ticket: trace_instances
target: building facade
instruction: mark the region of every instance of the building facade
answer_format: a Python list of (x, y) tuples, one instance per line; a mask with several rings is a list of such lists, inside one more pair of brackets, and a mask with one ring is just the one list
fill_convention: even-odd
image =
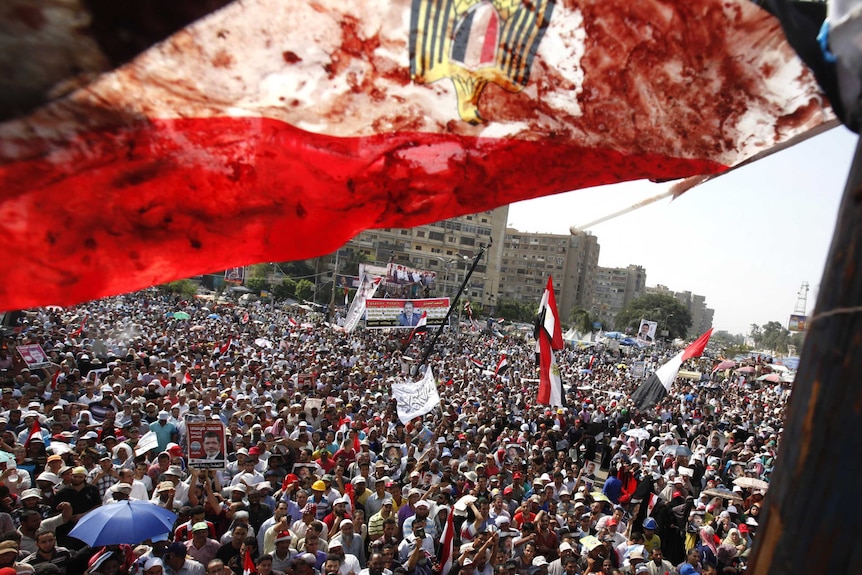
[(537, 306), (544, 291), (549, 275), (553, 277), (557, 306), (562, 321), (567, 322), (573, 308), (587, 308), (592, 300), (595, 286), (595, 277), (600, 249), (596, 236), (584, 233), (575, 235), (520, 232), (513, 228), (507, 228), (502, 247), (498, 301), (535, 302)]
[(690, 312), (692, 320), (692, 324), (687, 333), (688, 338), (698, 337), (707, 331), (712, 327), (714, 315), (714, 309), (708, 308), (705, 300), (705, 296), (686, 291), (675, 292), (666, 286), (659, 284), (647, 288), (647, 293), (653, 293), (670, 295), (677, 299)]
[(630, 265), (624, 268), (597, 267), (595, 279), (595, 294), (589, 310), (600, 319), (606, 329), (611, 329), (615, 324), (616, 315), (631, 301), (646, 293), (646, 271), (642, 266)]
[(367, 262), (382, 265), (392, 262), (436, 273), (436, 280), (430, 294), (435, 297), (454, 297), (481, 246), (489, 246), (466, 287), (462, 298), (481, 303), (485, 307), (494, 306), (500, 283), (500, 263), (508, 214), (508, 205), (493, 210), (461, 216), (408, 229), (387, 228), (366, 230), (345, 245), (341, 252), (357, 251), (363, 254)]

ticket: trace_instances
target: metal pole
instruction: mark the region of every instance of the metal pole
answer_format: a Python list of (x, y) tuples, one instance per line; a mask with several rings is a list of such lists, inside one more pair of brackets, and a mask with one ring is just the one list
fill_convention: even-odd
[(429, 344), (421, 360), (417, 365), (417, 367), (423, 366), (432, 352), (438, 338), (449, 321), (453, 308), (457, 306), (460, 297), (479, 262), (486, 250), (488, 246), (482, 246), (478, 254), (476, 255), (470, 268), (456, 295), (448, 308), (447, 313), (442, 323), (438, 328), (432, 340)]

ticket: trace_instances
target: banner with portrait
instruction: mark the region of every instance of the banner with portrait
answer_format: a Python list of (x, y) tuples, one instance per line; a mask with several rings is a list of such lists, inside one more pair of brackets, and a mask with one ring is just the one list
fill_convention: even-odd
[(17, 346), (17, 351), (24, 361), (28, 369), (39, 369), (51, 365), (50, 360), (40, 344), (30, 344), (26, 345), (21, 345)]
[(201, 469), (224, 469), (226, 465), (226, 456), (225, 425), (220, 421), (213, 420), (191, 421), (186, 420), (188, 463), (189, 467)]
[(639, 343), (651, 344), (655, 342), (655, 338), (657, 329), (657, 322), (642, 319), (638, 328), (637, 339)]
[(449, 297), (445, 298), (407, 299), (381, 298), (374, 298), (366, 300), (366, 328), (411, 328), (417, 326), (424, 312), (426, 316), (426, 326), (442, 326), (449, 307)]

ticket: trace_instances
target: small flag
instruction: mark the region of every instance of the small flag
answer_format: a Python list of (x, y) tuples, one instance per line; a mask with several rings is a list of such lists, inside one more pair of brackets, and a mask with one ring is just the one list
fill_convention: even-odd
[(24, 444), (25, 449), (29, 448), (29, 444), (33, 437), (41, 436), (41, 427), (38, 418), (34, 418), (34, 421), (31, 427), (30, 431)]
[(427, 332), (427, 312), (423, 311), (420, 319), (412, 331), (407, 341), (408, 345), (412, 340), (414, 336), (418, 333), (422, 333)]
[(291, 327), (294, 328), (298, 327), (298, 322), (292, 317), (288, 319), (288, 322)]
[(52, 391), (56, 389), (56, 388), (60, 373), (62, 372), (62, 369), (58, 367), (56, 371), (54, 373), (51, 380), (50, 389)]
[(183, 384), (191, 384), (192, 382), (192, 378), (189, 372), (185, 372), (184, 376), (183, 377)]
[(258, 573), (253, 558), (252, 560), (250, 549), (246, 548), (243, 560), (243, 575), (252, 575)]
[(477, 368), (482, 369), (480, 370), (485, 370), (485, 365), (479, 360), (471, 356), (469, 356), (469, 360), (472, 365)]
[(250, 318), (250, 316), (248, 312), (247, 311), (242, 315), (241, 319), (241, 323), (243, 324), (247, 324), (249, 322)]
[(651, 374), (631, 396), (633, 402), (639, 411), (645, 411), (660, 401), (669, 391), (683, 363), (688, 359), (701, 356), (709, 340), (713, 330), (710, 329), (682, 351), (677, 354)]
[(89, 317), (86, 313), (79, 328), (72, 333), (71, 336), (77, 336), (82, 334), (84, 330)]
[(233, 343), (231, 337), (229, 337), (227, 341), (221, 346), (218, 349), (219, 354), (222, 355), (226, 354), (228, 350), (229, 350)]
[(561, 407), (565, 405), (560, 371), (555, 359), (554, 350), (559, 350), (564, 347), (551, 276), (549, 277), (540, 305), (536, 321), (535, 332), (539, 354), (540, 372), (540, 382), (537, 400), (539, 404)]
[(647, 508), (647, 516), (651, 516), (654, 508), (658, 501), (658, 496), (654, 493), (650, 493)]
[(440, 553), (440, 565), (442, 566), (440, 575), (448, 575), (452, 567), (453, 559), (454, 527), (454, 513), (447, 513), (447, 520), (440, 539), (442, 543), (442, 547)]
[(496, 379), (500, 374), (505, 372), (508, 368), (507, 354), (503, 353), (497, 365), (494, 376)]

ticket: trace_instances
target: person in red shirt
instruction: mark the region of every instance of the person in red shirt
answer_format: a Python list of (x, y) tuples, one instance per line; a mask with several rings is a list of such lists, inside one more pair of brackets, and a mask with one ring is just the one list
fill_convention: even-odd
[(513, 523), (519, 530), (525, 522), (535, 523), (536, 513), (539, 509), (540, 501), (538, 495), (530, 496), (530, 499), (518, 509), (513, 517)]

